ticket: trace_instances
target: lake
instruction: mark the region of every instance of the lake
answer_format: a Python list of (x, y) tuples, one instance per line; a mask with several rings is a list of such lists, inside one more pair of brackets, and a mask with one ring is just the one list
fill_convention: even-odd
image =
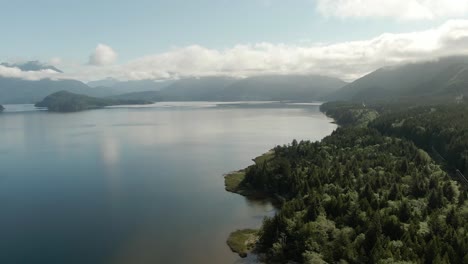
[(229, 103), (187, 102), (183, 103), (161, 103), (140, 107), (120, 107), (65, 114), (38, 111), (29, 105), (6, 105), (6, 112), (0, 115), (0, 263), (29, 264), (80, 264), (107, 263), (111, 264), (178, 263), (245, 263), (251, 260), (243, 260), (229, 250), (225, 242), (230, 232), (242, 228), (258, 228), (263, 218), (274, 213), (274, 208), (268, 202), (255, 202), (225, 191), (223, 174), (252, 165), (251, 159), (267, 151), (276, 145), (289, 143), (294, 139), (320, 140), (336, 128), (332, 120), (320, 113), (318, 104), (244, 103)]

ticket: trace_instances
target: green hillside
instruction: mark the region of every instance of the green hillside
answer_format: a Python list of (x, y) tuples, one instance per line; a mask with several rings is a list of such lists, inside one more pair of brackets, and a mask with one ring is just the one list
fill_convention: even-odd
[(327, 99), (334, 100), (371, 101), (394, 100), (422, 101), (423, 97), (425, 102), (444, 101), (454, 101), (457, 97), (468, 95), (468, 57), (453, 57), (451, 58), (443, 58), (436, 61), (409, 64), (398, 66), (381, 68), (347, 85), (338, 91), (327, 97)]

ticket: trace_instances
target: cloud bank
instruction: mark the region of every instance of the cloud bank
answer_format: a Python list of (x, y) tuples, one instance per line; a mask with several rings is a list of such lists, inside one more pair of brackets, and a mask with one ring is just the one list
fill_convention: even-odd
[(9, 67), (1, 65), (0, 66), (0, 77), (11, 78), (18, 78), (31, 81), (39, 80), (47, 78), (53, 79), (58, 78), (60, 78), (60, 73), (57, 72), (53, 70), (49, 69), (37, 71), (23, 71), (20, 69), (16, 67)]
[(113, 64), (115, 62), (117, 58), (117, 54), (111, 47), (104, 44), (98, 44), (98, 46), (96, 47), (94, 52), (90, 55), (89, 62), (90, 65), (101, 66)]
[[(381, 67), (416, 62), (431, 60), (447, 56), (468, 55), (468, 20), (451, 20), (437, 27), (423, 31), (396, 34), (386, 33), (367, 40), (326, 44), (304, 45), (295, 45), (264, 43), (238, 45), (224, 50), (212, 49), (197, 45), (173, 49), (167, 52), (145, 56), (123, 64), (108, 65), (112, 60), (100, 60), (99, 67), (80, 64), (68, 68), (65, 74), (58, 74), (46, 72), (40, 73), (28, 73), (10, 69), (0, 68), (0, 76), (16, 76), (29, 79), (52, 75), (55, 78), (71, 78), (85, 81), (101, 79), (111, 77), (122, 80), (133, 80), (152, 79), (157, 80), (190, 77), (217, 76), (226, 76), (243, 77), (270, 74), (317, 74), (338, 77), (348, 81), (353, 80)], [(113, 50), (108, 47), (103, 50)]]
[(438, 18), (459, 17), (467, 14), (468, 10), (468, 0), (317, 0), (317, 10), (323, 15), (344, 18), (356, 17), (357, 18), (394, 18), (404, 20), (430, 20)]
[(347, 80), (353, 80), (380, 67), (435, 59), (439, 57), (459, 55), (468, 55), (468, 20), (452, 20), (432, 29), (417, 32), (394, 34), (386, 33), (371, 39), (365, 40), (330, 44), (302, 45), (294, 45), (263, 43), (247, 45), (240, 45), (224, 50), (210, 49), (196, 45), (177, 49), (164, 53), (142, 57), (117, 68), (114, 73), (119, 74), (118, 78), (125, 79), (160, 79), (180, 77), (192, 77), (218, 75), (231, 76), (248, 76), (266, 74), (319, 74), (337, 77)]

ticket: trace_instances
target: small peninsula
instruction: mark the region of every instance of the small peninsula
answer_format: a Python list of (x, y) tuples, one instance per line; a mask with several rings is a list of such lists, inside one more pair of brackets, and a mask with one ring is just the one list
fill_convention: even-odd
[(224, 176), (225, 180), (225, 187), (226, 191), (242, 195), (243, 196), (254, 199), (268, 199), (272, 196), (266, 193), (261, 190), (254, 188), (245, 182), (246, 173), (250, 167), (257, 166), (263, 166), (263, 164), (273, 158), (274, 153), (272, 150), (260, 156), (253, 159), (254, 165), (242, 170), (230, 172)]
[(35, 105), (37, 107), (44, 107), (53, 112), (74, 112), (92, 109), (96, 109), (101, 108), (108, 106), (123, 105), (135, 105), (150, 104), (153, 102), (142, 100), (129, 100), (106, 98), (100, 98), (77, 94), (65, 91), (61, 91), (52, 94), (43, 99), (43, 100)]
[(231, 233), (227, 241), (228, 245), (233, 252), (238, 253), (240, 257), (244, 258), (254, 249), (256, 244), (258, 240), (258, 230), (250, 229), (246, 229), (242, 230), (238, 230)]

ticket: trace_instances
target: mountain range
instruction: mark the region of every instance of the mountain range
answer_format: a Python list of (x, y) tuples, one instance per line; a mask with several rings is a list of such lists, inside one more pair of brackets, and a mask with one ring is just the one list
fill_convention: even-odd
[(100, 89), (91, 88), (82, 82), (75, 80), (57, 80), (45, 79), (34, 81), (17, 78), (8, 78), (0, 77), (0, 103), (3, 104), (28, 103), (35, 103), (42, 100), (47, 96), (53, 93), (64, 90), (79, 94), (100, 97), (112, 95), (112, 91), (107, 88), (98, 88)]
[(228, 77), (214, 77), (192, 78), (183, 79), (176, 81), (159, 91), (135, 92), (128, 94), (123, 94), (115, 97), (122, 99), (147, 99), (150, 97), (165, 101), (278, 101), (282, 100), (301, 101), (314, 101), (319, 100), (326, 95), (337, 90), (347, 84), (339, 79), (314, 75), (267, 75), (240, 79)]
[(398, 66), (381, 68), (363, 77), (358, 79), (326, 97), (329, 100), (373, 101), (390, 100), (411, 100), (415, 101), (419, 98), (448, 99), (459, 98), (468, 95), (468, 57), (447, 57), (432, 61), (407, 64)]
[(103, 80), (93, 81), (86, 83), (89, 87), (94, 88), (102, 89), (103, 88), (107, 88), (111, 90), (115, 94), (120, 94), (132, 92), (157, 91), (161, 90), (172, 84), (175, 81), (171, 80), (162, 81), (144, 80), (138, 80), (120, 81), (116, 79), (112, 78), (107, 78)]
[[(241, 101), (252, 100), (263, 101), (268, 100), (315, 101), (349, 100), (356, 101), (402, 100), (416, 101), (420, 98), (435, 98), (443, 100), (458, 98), (468, 95), (468, 57), (449, 57), (431, 61), (381, 68), (362, 77), (350, 83), (346, 83), (336, 78), (314, 75), (267, 75), (244, 78), (217, 77), (186, 78), (177, 80), (155, 81), (151, 80), (121, 81), (112, 78), (86, 83), (75, 80), (58, 80), (44, 79), (37, 81), (30, 81), (17, 78), (10, 78), (0, 77), (0, 103), (36, 103), (51, 94), (62, 90), (78, 94), (96, 97), (107, 97), (115, 99), (147, 100), (152, 101)], [(5, 66), (18, 68), (31, 71), (47, 69), (62, 72), (57, 68), (36, 62), (28, 62), (24, 64), (0, 64)]]
[[(95, 97), (107, 97), (115, 99), (122, 99), (163, 101), (219, 101), (266, 100), (299, 100), (303, 101), (318, 100), (331, 92), (335, 91), (347, 84), (336, 78), (312, 75), (266, 75), (246, 78), (216, 77), (186, 78), (177, 80), (155, 81), (151, 80), (121, 81), (110, 78), (103, 80), (90, 82), (86, 84), (80, 81), (57, 79), (59, 80), (45, 79), (35, 81), (13, 78), (0, 77), (0, 103), (6, 104), (17, 103), (35, 103), (41, 101), (47, 96), (56, 92), (63, 91)], [(29, 62), (22, 64), (11, 64), (3, 63), (2, 66), (15, 67), (29, 71), (49, 69), (60, 72), (57, 68), (36, 62)]]

